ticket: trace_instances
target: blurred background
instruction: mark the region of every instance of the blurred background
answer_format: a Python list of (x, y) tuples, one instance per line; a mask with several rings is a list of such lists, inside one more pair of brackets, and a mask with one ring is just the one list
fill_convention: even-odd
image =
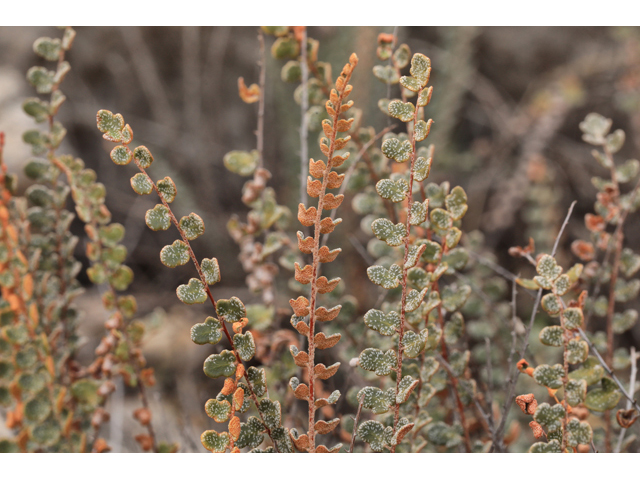
[[(208, 230), (194, 245), (197, 256), (219, 258), (223, 281), (215, 287), (218, 297), (260, 301), (247, 288), (238, 248), (225, 227), (232, 214), (245, 218), (248, 209), (240, 200), (244, 179), (226, 170), (221, 159), (228, 151), (254, 149), (257, 106), (243, 103), (238, 96), (237, 77), (243, 76), (247, 84), (258, 83), (259, 46), (256, 27), (80, 28), (68, 59), (73, 69), (61, 86), (68, 98), (58, 117), (69, 131), (60, 152), (71, 152), (96, 171), (107, 188), (107, 206), (126, 229), (125, 243), (136, 278), (130, 289), (149, 328), (145, 353), (159, 380), (152, 399), (159, 437), (180, 442), (182, 451), (202, 451), (198, 435), (214, 423), (203, 413), (204, 402), (218, 391), (217, 385), (202, 374), (202, 363), (208, 352), (189, 341), (189, 327), (203, 319), (208, 306), (184, 307), (172, 292), (194, 274), (190, 268), (167, 269), (159, 262), (159, 249), (175, 239), (175, 231), (152, 233), (143, 222), (144, 213), (156, 203), (152, 198), (136, 195), (129, 186), (129, 176), (107, 158), (112, 145), (104, 141), (95, 126), (95, 112), (102, 108), (121, 113), (134, 130), (136, 141), (148, 146), (156, 158), (152, 172), (158, 179), (168, 175), (174, 179), (179, 193), (175, 206), (177, 216), (194, 211), (203, 218)], [(590, 177), (605, 174), (590, 153), (591, 147), (582, 142), (578, 124), (592, 110), (613, 119), (614, 128), (626, 130), (628, 140), (617, 159), (637, 157), (640, 146), (640, 28), (486, 28), (398, 27), (398, 41), (432, 58), (434, 95), (426, 113), (435, 120), (429, 140), (437, 146), (430, 181), (462, 185), (469, 196), (469, 210), (463, 221), (463, 231), (479, 230), (500, 264), (514, 273), (530, 273), (522, 261), (508, 257), (507, 248), (535, 239), (538, 252), (550, 250), (571, 201), (578, 200), (558, 256), (562, 264), (577, 261), (568, 248), (575, 238), (589, 239), (582, 217), (592, 211), (596, 192)], [(299, 201), (300, 108), (292, 96), (297, 85), (280, 80), (282, 63), (268, 55), (274, 37), (267, 37), (265, 148), (265, 166), (274, 175), (268, 184), (275, 189), (278, 202), (296, 212)], [(58, 36), (54, 28), (1, 27), (0, 32), (0, 130), (7, 134), (6, 163), (21, 176), (20, 193), (29, 185), (21, 170), (31, 154), (20, 136), (35, 125), (20, 107), (24, 99), (35, 94), (24, 78), (28, 67), (41, 63), (32, 50), (33, 41), (40, 36)], [(336, 74), (354, 50), (361, 60), (354, 76), (353, 101), (363, 112), (364, 124), (383, 129), (388, 119), (378, 110), (377, 99), (386, 96), (386, 86), (371, 74), (379, 32), (391, 33), (395, 27), (309, 27), (308, 35), (320, 41), (319, 59), (331, 63)], [(366, 235), (356, 227), (361, 219), (348, 207), (338, 211), (345, 222), (332, 237), (332, 247), (341, 246), (340, 273), (355, 301), (353, 322), (360, 322), (377, 290), (366, 280)], [(112, 418), (107, 435), (114, 451), (137, 450), (127, 428), (138, 428), (130, 419), (136, 395), (121, 388), (112, 398)], [(84, 312), (83, 333), (87, 342), (81, 353), (88, 361), (103, 332), (104, 315), (98, 289), (90, 284), (84, 272), (79, 275), (88, 292), (78, 302)], [(288, 323), (289, 272), (281, 271), (277, 283), (277, 321), (285, 333)], [(627, 247), (640, 250), (640, 229), (636, 216), (626, 225)], [(289, 338), (284, 332), (270, 346), (275, 357), (288, 350)], [(640, 345), (639, 326), (619, 340), (620, 346)], [(318, 158), (316, 134), (310, 134), (310, 156)], [(81, 240), (76, 255), (88, 266)], [(82, 225), (78, 221), (73, 231), (83, 239)], [(337, 382), (352, 374), (348, 366)]]

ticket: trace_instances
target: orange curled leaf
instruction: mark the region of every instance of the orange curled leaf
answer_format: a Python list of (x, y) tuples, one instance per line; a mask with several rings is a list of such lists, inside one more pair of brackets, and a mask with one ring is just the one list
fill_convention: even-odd
[[(331, 120), (326, 119), (322, 121), (322, 126), (324, 134), (328, 137), (331, 137), (333, 133), (333, 128), (331, 124)], [(330, 100), (335, 103), (337, 103), (338, 101), (337, 95), (335, 94), (335, 90), (331, 92), (332, 99)], [(335, 98), (335, 102), (334, 101), (334, 96)]]
[(237, 366), (235, 375), (236, 381), (240, 379), (244, 376), (245, 370), (244, 364), (240, 363)]
[(529, 424), (532, 430), (535, 439), (538, 439), (544, 435), (545, 433), (541, 425), (535, 421), (531, 421)]
[(325, 380), (333, 376), (337, 371), (341, 363), (338, 362), (328, 367), (323, 364), (317, 364), (314, 368), (314, 372), (317, 377), (323, 380)]
[(408, 433), (412, 430), (415, 424), (414, 423), (410, 423), (405, 425), (399, 429), (398, 428), (397, 437), (397, 443), (400, 443), (404, 437)]
[(242, 329), (248, 324), (248, 318), (242, 318), (240, 322), (237, 322), (233, 323), (232, 328), (235, 334), (236, 333), (242, 333)]
[(591, 242), (586, 242), (582, 240), (575, 240), (571, 245), (571, 251), (579, 258), (583, 261), (587, 262), (593, 260), (595, 256), (595, 248)]
[(93, 428), (99, 428), (102, 424), (110, 420), (110, 415), (107, 411), (100, 407), (98, 407), (94, 412), (91, 418), (91, 424)]
[(319, 307), (315, 312), (315, 316), (316, 320), (322, 322), (326, 322), (334, 320), (338, 315), (342, 307), (340, 304), (328, 310), (324, 307)]
[(521, 359), (517, 364), (517, 367), (520, 372), (532, 376), (533, 374), (534, 368), (530, 367), (528, 363), (525, 359)]
[(538, 403), (533, 393), (522, 395), (516, 397), (515, 402), (521, 409), (525, 414), (533, 415), (536, 411)]
[(133, 416), (141, 425), (145, 426), (149, 424), (151, 420), (152, 416), (150, 410), (146, 408), (139, 408), (134, 411)]
[(330, 348), (334, 346), (338, 343), (341, 338), (341, 334), (334, 334), (327, 337), (324, 332), (320, 332), (315, 335), (314, 340), (317, 349), (321, 350)]
[(309, 207), (307, 210), (304, 205), (305, 204), (300, 203), (298, 207), (298, 219), (301, 224), (308, 227), (314, 225), (315, 220), (317, 211), (316, 212), (316, 207)]
[(313, 269), (311, 265), (307, 265), (303, 268), (296, 262), (294, 265), (295, 271), (294, 276), (297, 281), (302, 284), (307, 284), (311, 282), (313, 273)]
[[(340, 218), (333, 220), (329, 217), (325, 217), (327, 218), (322, 219), (320, 223), (320, 233), (323, 234), (332, 233), (338, 224), (342, 223), (342, 219)], [(316, 207), (311, 207), (314, 208)]]
[(236, 391), (236, 382), (231, 378), (226, 378), (222, 389), (220, 393), (223, 395), (229, 395)]
[(261, 93), (260, 88), (257, 84), (252, 84), (251, 86), (247, 87), (244, 81), (243, 77), (238, 77), (238, 83), (239, 95), (242, 100), (246, 103), (250, 104), (259, 101)]
[(299, 399), (302, 400), (308, 400), (309, 396), (309, 388), (306, 384), (300, 383), (297, 387), (294, 392), (294, 396)]
[(328, 178), (327, 188), (332, 189), (339, 188), (342, 184), (345, 177), (345, 174), (338, 174), (337, 172), (333, 171), (329, 173)]
[(601, 216), (597, 215), (589, 214), (585, 214), (585, 224), (587, 229), (592, 232), (596, 233), (604, 230), (606, 226), (605, 220)]
[(229, 434), (230, 434), (234, 441), (237, 441), (239, 437), (240, 433), (240, 418), (235, 416), (230, 419), (228, 426), (229, 430)]
[(103, 438), (99, 438), (95, 440), (95, 441), (92, 448), (92, 453), (102, 453), (106, 452), (111, 451), (111, 448)]
[(291, 433), (290, 435), (291, 439), (295, 446), (297, 450), (302, 451), (307, 451), (310, 445), (309, 439), (307, 434), (300, 435), (297, 439)]
[(377, 40), (379, 44), (392, 44), (395, 40), (395, 36), (391, 33), (380, 33)]
[(321, 160), (315, 161), (311, 158), (309, 161), (309, 171), (312, 176), (318, 179), (323, 178), (326, 171), (326, 164)]
[(333, 250), (329, 250), (328, 246), (324, 246), (319, 249), (318, 253), (319, 257), (319, 261), (322, 263), (329, 263), (334, 261), (337, 256), (342, 250), (339, 248)]
[(350, 156), (349, 152), (348, 152), (343, 155), (338, 155), (333, 157), (331, 161), (331, 163), (332, 167), (336, 168), (341, 166), (349, 157)]
[(578, 307), (582, 309), (584, 307), (586, 300), (588, 296), (588, 292), (585, 290), (583, 290), (579, 296), (578, 301)]
[(244, 400), (244, 389), (240, 388), (239, 388), (234, 392), (233, 397), (234, 405), (235, 409), (239, 409), (242, 407)]
[[(354, 102), (350, 100), (350, 101), (346, 103), (341, 105), (340, 109), (340, 113), (343, 113), (347, 111), (353, 106)], [(350, 140), (350, 137), (348, 137), (347, 142), (349, 138)]]
[(311, 177), (307, 177), (307, 192), (309, 196), (313, 198), (317, 198), (320, 194), (322, 191), (322, 184), (323, 183), (318, 180), (312, 180)]
[[(296, 365), (300, 367), (304, 367), (307, 366), (309, 359), (307, 352), (294, 350), (293, 347), (290, 351)], [(298, 353), (293, 353), (296, 352)]]
[(341, 194), (336, 196), (330, 193), (325, 195), (324, 199), (323, 210), (329, 210), (338, 208), (344, 199), (344, 195)]
[(312, 254), (314, 245), (314, 240), (311, 236), (304, 238), (303, 232), (297, 231), (298, 243), (298, 247), (301, 252), (305, 254)]
[(296, 323), (295, 328), (299, 333), (303, 335), (308, 336), (310, 329), (308, 324), (302, 321)]
[(324, 294), (332, 292), (336, 288), (340, 281), (340, 277), (335, 278), (330, 281), (324, 276), (318, 278), (316, 284), (317, 286), (317, 290), (320, 294)]
[(328, 422), (321, 420), (315, 423), (315, 429), (318, 434), (325, 434), (329, 433), (335, 429), (340, 422), (340, 420), (336, 418)]
[(619, 425), (623, 428), (630, 428), (635, 422), (639, 416), (636, 410), (632, 408), (627, 410), (621, 409), (616, 412), (616, 419)]
[[(352, 126), (353, 122), (356, 119), (352, 118), (347, 120), (345, 119), (340, 119), (337, 124), (337, 131), (340, 132), (345, 132), (349, 130)], [(353, 89), (348, 87), (352, 87), (353, 86), (349, 85), (345, 90), (345, 96)], [(349, 92), (347, 92), (347, 88), (349, 91)]]
[(297, 299), (293, 299), (289, 300), (289, 302), (296, 316), (303, 317), (309, 314), (309, 302), (307, 298), (300, 295)]
[(135, 440), (139, 443), (141, 447), (144, 451), (148, 451), (152, 450), (153, 446), (153, 441), (152, 437), (146, 434), (140, 434), (136, 436), (135, 435)]
[(508, 251), (509, 255), (516, 257), (526, 256), (535, 252), (535, 244), (533, 238), (530, 237), (528, 245), (526, 247), (522, 247), (518, 246), (510, 247)]
[[(340, 138), (336, 138), (335, 141), (335, 150), (340, 150), (346, 147), (346, 146), (351, 138), (350, 136), (346, 136), (348, 137)], [(343, 105), (343, 107), (345, 106), (347, 105)], [(341, 109), (342, 111), (342, 106)]]

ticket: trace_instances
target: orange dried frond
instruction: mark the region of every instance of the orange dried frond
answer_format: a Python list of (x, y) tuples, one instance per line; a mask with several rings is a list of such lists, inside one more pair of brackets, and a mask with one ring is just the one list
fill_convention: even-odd
[(253, 84), (247, 87), (244, 81), (243, 77), (238, 77), (238, 83), (239, 95), (242, 100), (246, 103), (250, 104), (259, 101), (261, 93), (260, 88), (257, 84)]

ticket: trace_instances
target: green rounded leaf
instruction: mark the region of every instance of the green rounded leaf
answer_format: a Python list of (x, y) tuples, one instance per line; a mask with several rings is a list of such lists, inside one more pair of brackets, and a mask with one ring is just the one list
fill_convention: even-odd
[(203, 234), (205, 230), (205, 226), (203, 221), (201, 217), (195, 213), (191, 213), (187, 216), (182, 217), (179, 223), (180, 227), (185, 235), (189, 240), (194, 240)]
[(539, 404), (534, 415), (534, 420), (541, 425), (546, 427), (550, 431), (555, 431), (561, 428), (565, 415), (565, 408), (560, 404), (556, 404), (551, 407), (547, 402)]
[(393, 137), (384, 141), (381, 148), (382, 151), (385, 156), (398, 162), (403, 163), (410, 159), (413, 151), (411, 143), (407, 140), (402, 141), (397, 138)]
[(256, 350), (256, 346), (252, 335), (249, 331), (242, 334), (235, 334), (233, 338), (233, 344), (235, 349), (242, 360), (247, 362), (251, 360), (255, 354)]
[(381, 414), (389, 411), (391, 404), (389, 396), (379, 388), (368, 386), (363, 388), (358, 392), (357, 397), (358, 402), (362, 402), (363, 408), (372, 410), (374, 414)]
[(146, 213), (145, 217), (145, 221), (148, 227), (153, 231), (166, 230), (170, 227), (171, 223), (171, 218), (169, 209), (161, 204), (157, 204), (153, 209), (149, 209)]
[(410, 330), (405, 333), (402, 340), (403, 354), (408, 358), (415, 358), (425, 349), (428, 336), (428, 331), (429, 330), (425, 329), (417, 333)]
[(230, 351), (224, 350), (219, 354), (212, 354), (205, 360), (203, 368), (205, 374), (210, 378), (229, 377), (233, 376), (236, 371), (236, 356)]
[(209, 399), (205, 405), (205, 411), (208, 416), (214, 420), (219, 423), (223, 423), (229, 420), (231, 412), (231, 406), (229, 401), (225, 400), (219, 401), (216, 399)]
[(386, 244), (390, 246), (398, 246), (402, 244), (407, 232), (405, 224), (399, 223), (394, 225), (389, 219), (381, 218), (374, 221), (371, 226), (373, 232), (379, 240), (385, 241)]
[(222, 299), (217, 301), (216, 306), (218, 317), (229, 323), (234, 323), (239, 321), (243, 318), (247, 318), (246, 308), (242, 301), (238, 298), (234, 296), (229, 299)]
[(110, 154), (110, 157), (115, 164), (120, 165), (126, 165), (130, 163), (133, 157), (129, 149), (126, 146), (120, 145), (113, 148)]
[(154, 160), (152, 155), (148, 148), (144, 146), (140, 146), (135, 148), (133, 152), (133, 156), (139, 166), (145, 169), (149, 168)]
[(408, 122), (414, 120), (415, 110), (415, 106), (411, 103), (406, 103), (401, 100), (394, 100), (389, 103), (388, 108), (389, 114), (393, 117), (398, 119), (404, 122)]
[(622, 396), (622, 395), (615, 382), (607, 377), (601, 378), (601, 380), (599, 385), (587, 393), (584, 403), (590, 410), (601, 412), (615, 408)]
[(467, 203), (467, 196), (464, 190), (461, 187), (457, 186), (451, 191), (451, 193), (445, 197), (445, 204), (447, 209), (451, 215), (453, 220), (459, 220), (463, 217), (466, 212), (468, 208)]
[(394, 264), (388, 269), (380, 265), (376, 265), (368, 267), (367, 272), (368, 277), (373, 283), (386, 289), (392, 289), (398, 287), (400, 283), (399, 276), (402, 272), (402, 268)]
[(424, 87), (428, 81), (430, 73), (431, 67), (431, 63), (429, 58), (422, 54), (418, 53), (413, 55), (411, 62), (411, 67), (410, 71), (411, 75), (421, 82), (421, 85)]
[(206, 290), (204, 284), (198, 279), (193, 278), (189, 280), (188, 285), (180, 285), (176, 291), (178, 297), (184, 304), (200, 304), (205, 302), (207, 298)]
[(177, 194), (177, 189), (175, 184), (171, 178), (167, 176), (157, 182), (157, 189), (159, 194), (167, 203), (171, 203), (174, 201)]
[(369, 420), (360, 424), (357, 431), (358, 438), (370, 445), (373, 452), (380, 452), (384, 451), (387, 444), (384, 425), (379, 422), (373, 420)]
[(591, 443), (593, 435), (592, 429), (589, 423), (580, 421), (574, 418), (569, 421), (566, 426), (567, 436), (567, 445), (570, 447), (576, 447), (579, 445), (588, 445)]
[(397, 311), (392, 311), (386, 314), (379, 310), (372, 309), (367, 312), (364, 317), (364, 322), (368, 327), (382, 335), (390, 336), (396, 333), (396, 330), (400, 328), (400, 317)]
[(358, 364), (365, 370), (373, 372), (380, 376), (385, 376), (390, 374), (393, 368), (397, 368), (397, 362), (395, 353), (392, 349), (385, 352), (375, 348), (367, 348), (359, 356)]
[(575, 380), (585, 380), (589, 386), (597, 383), (604, 377), (605, 371), (603, 367), (595, 357), (588, 357), (581, 366), (581, 367), (569, 373), (569, 378)]
[[(582, 327), (584, 318), (583, 311), (579, 308), (571, 307), (565, 309), (562, 314), (564, 327), (570, 330), (576, 330)], [(614, 328), (615, 331), (615, 325)]]
[(120, 265), (115, 271), (109, 279), (109, 282), (113, 288), (119, 291), (123, 291), (126, 290), (133, 280), (134, 274), (130, 267), (124, 265)]
[(166, 266), (170, 268), (174, 268), (178, 266), (184, 265), (189, 262), (190, 258), (189, 247), (181, 240), (175, 240), (172, 245), (167, 245), (161, 249), (160, 256), (161, 262)]
[(226, 168), (232, 172), (242, 176), (249, 176), (253, 174), (259, 163), (259, 153), (256, 149), (250, 152), (234, 150), (228, 153), (223, 157), (223, 161)]
[(146, 175), (140, 172), (135, 175), (131, 179), (131, 185), (133, 189), (137, 194), (141, 195), (145, 195), (149, 194), (153, 191), (153, 187), (152, 183)]
[(206, 318), (205, 323), (198, 323), (191, 328), (191, 338), (193, 342), (199, 345), (210, 344), (215, 344), (219, 342), (222, 337), (221, 325), (220, 321), (210, 316)]
[(213, 285), (220, 281), (221, 277), (218, 262), (216, 258), (206, 259), (206, 258), (202, 260), (201, 267), (205, 280), (208, 285)]
[(552, 389), (557, 389), (563, 386), (564, 369), (562, 365), (557, 364), (552, 366), (546, 364), (542, 364), (535, 368), (533, 375), (533, 379), (539, 384)]
[(560, 326), (549, 326), (542, 329), (539, 335), (540, 342), (545, 345), (559, 347), (563, 346), (563, 335), (564, 329)]
[(228, 432), (219, 433), (214, 430), (208, 430), (203, 432), (201, 436), (201, 442), (204, 447), (208, 450), (215, 453), (224, 453), (227, 449), (230, 442), (230, 438)]
[(376, 183), (376, 189), (379, 195), (384, 199), (390, 200), (392, 202), (397, 203), (406, 199), (409, 189), (409, 185), (403, 178), (396, 181), (389, 179), (382, 179)]

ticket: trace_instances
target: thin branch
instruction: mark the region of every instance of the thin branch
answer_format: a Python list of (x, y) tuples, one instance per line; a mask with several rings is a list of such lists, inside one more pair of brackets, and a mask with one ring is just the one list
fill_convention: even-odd
[(357, 430), (357, 427), (359, 422), (362, 409), (363, 406), (364, 396), (360, 400), (355, 419), (354, 420), (354, 424), (350, 445), (348, 452), (349, 453), (353, 453)]
[(257, 150), (259, 153), (259, 167), (263, 167), (264, 163), (264, 126), (265, 104), (266, 65), (266, 60), (264, 34), (261, 29), (259, 29), (258, 37), (260, 49), (260, 57), (259, 64), (260, 68), (259, 81), (259, 87), (260, 91), (259, 102), (257, 127), (256, 131), (257, 143)]
[(167, 124), (173, 124), (173, 111), (169, 102), (167, 93), (165, 89), (152, 54), (145, 41), (140, 28), (141, 27), (121, 27), (120, 31), (124, 39), (124, 42), (129, 51), (132, 61), (133, 68), (138, 78), (140, 86), (147, 100), (152, 113), (157, 122)]
[[(630, 347), (631, 367), (629, 386), (629, 390), (633, 396), (635, 392), (635, 386), (637, 371), (637, 364), (638, 356), (634, 346)], [(615, 453), (620, 453), (627, 428), (621, 428), (619, 435)], [(629, 399), (627, 399), (626, 410), (630, 410), (632, 406)]]
[(309, 108), (308, 101), (308, 90), (309, 70), (307, 54), (307, 29), (303, 26), (300, 52), (301, 50), (301, 60), (300, 64), (301, 70), (301, 85), (302, 89), (301, 96), (301, 116), (300, 139), (300, 202), (306, 205), (308, 197), (306, 187), (308, 172), (309, 155), (308, 152), (308, 123), (307, 112)]
[(578, 330), (582, 337), (589, 346), (591, 350), (595, 355), (607, 373), (612, 378), (619, 388), (621, 392), (630, 403), (629, 408), (634, 407), (640, 414), (640, 406), (637, 402), (633, 397), (634, 392), (630, 395), (626, 390), (620, 381), (615, 375), (612, 370), (607, 364), (601, 355), (582, 329)]

